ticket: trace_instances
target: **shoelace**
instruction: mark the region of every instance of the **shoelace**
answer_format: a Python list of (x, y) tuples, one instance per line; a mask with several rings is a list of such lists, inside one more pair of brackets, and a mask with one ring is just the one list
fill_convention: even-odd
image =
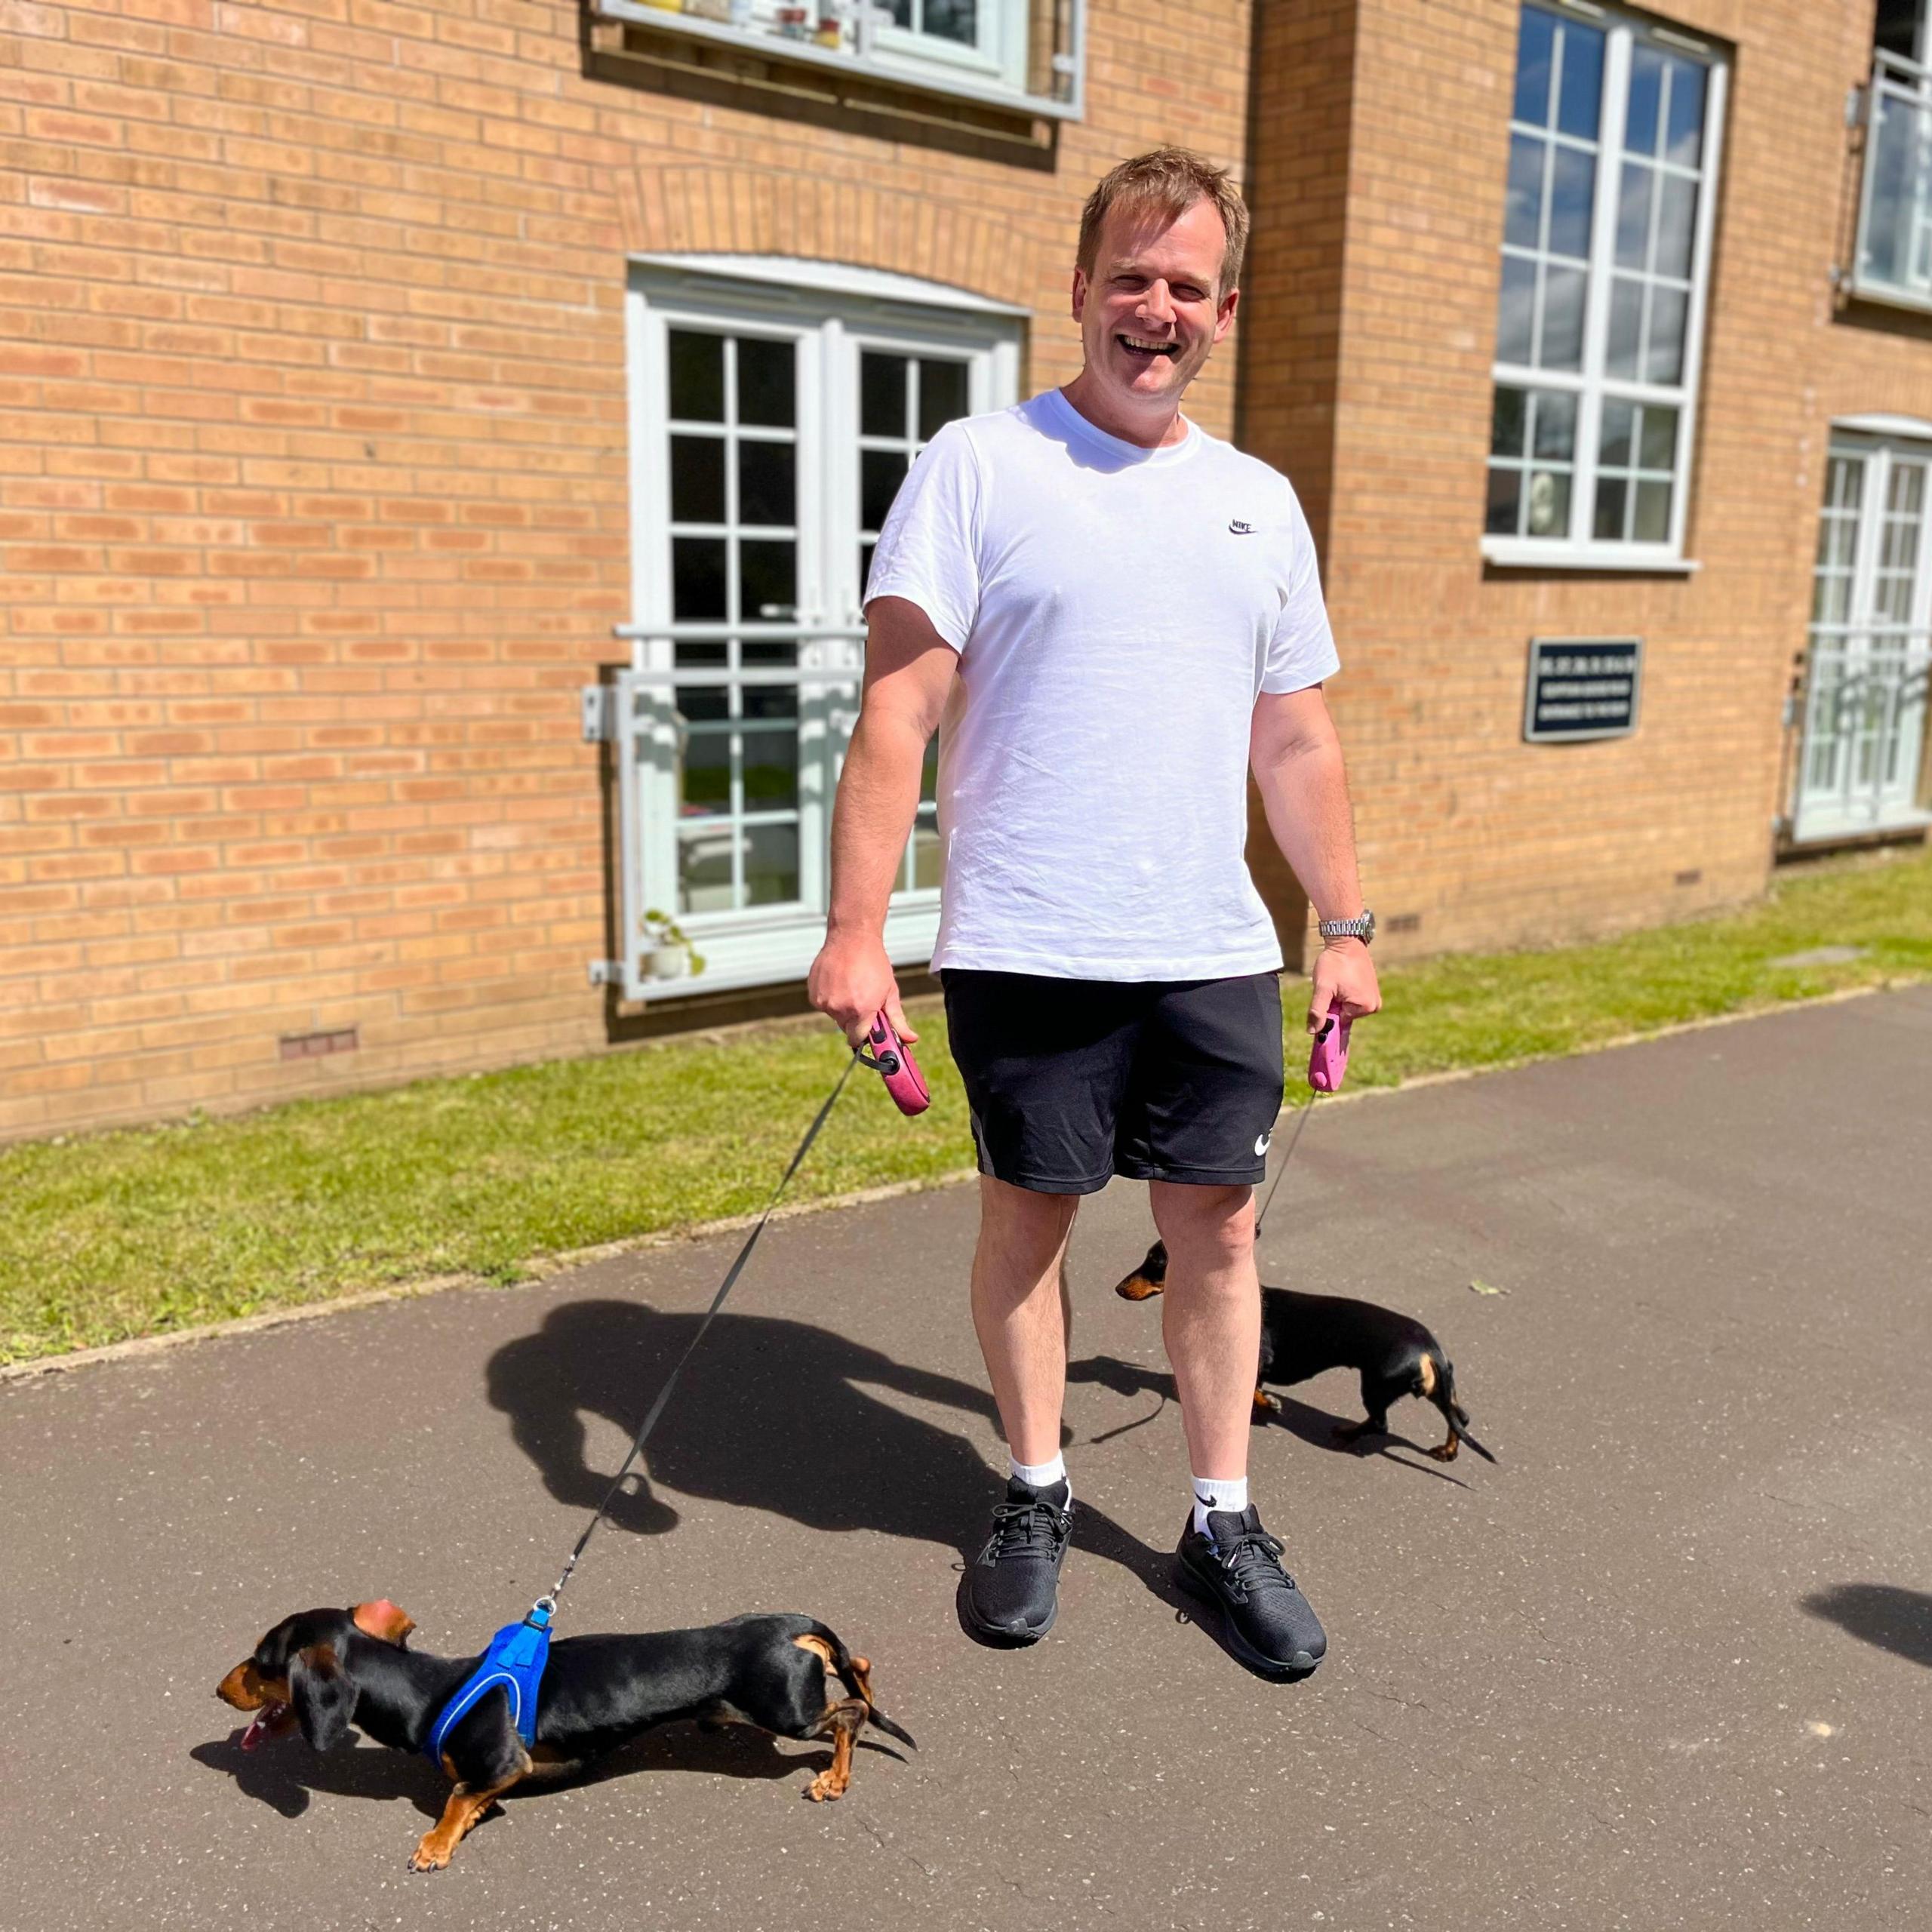
[(1214, 1545), (1216, 1555), (1240, 1595), (1245, 1597), (1260, 1588), (1294, 1588), (1294, 1580), (1278, 1562), (1284, 1546), (1269, 1533), (1260, 1530), (1243, 1532), (1231, 1546)]
[(994, 1561), (1017, 1554), (1051, 1555), (1054, 1543), (1063, 1531), (1064, 1515), (1043, 1500), (1029, 1503), (1004, 1503), (995, 1506), (993, 1513), (995, 1540), (992, 1555)]

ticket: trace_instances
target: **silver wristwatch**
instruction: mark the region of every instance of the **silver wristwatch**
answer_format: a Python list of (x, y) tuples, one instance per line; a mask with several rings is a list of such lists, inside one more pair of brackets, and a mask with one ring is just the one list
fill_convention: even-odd
[(1353, 918), (1319, 921), (1318, 930), (1321, 937), (1324, 940), (1350, 937), (1359, 938), (1365, 946), (1372, 943), (1376, 923), (1373, 911), (1366, 909), (1360, 916)]

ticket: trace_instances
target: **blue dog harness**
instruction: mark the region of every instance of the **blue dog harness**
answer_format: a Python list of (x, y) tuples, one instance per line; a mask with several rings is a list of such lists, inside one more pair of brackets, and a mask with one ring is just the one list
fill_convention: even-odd
[(539, 1687), (546, 1663), (551, 1636), (549, 1623), (555, 1604), (547, 1598), (540, 1600), (525, 1618), (502, 1629), (495, 1635), (479, 1664), (448, 1703), (432, 1727), (424, 1749), (429, 1758), (440, 1764), (444, 1742), (449, 1731), (489, 1690), (500, 1685), (506, 1690), (513, 1725), (526, 1747), (534, 1743)]

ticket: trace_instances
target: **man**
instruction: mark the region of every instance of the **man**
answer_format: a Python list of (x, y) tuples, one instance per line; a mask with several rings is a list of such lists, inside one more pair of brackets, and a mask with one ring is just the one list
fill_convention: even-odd
[(1162, 1320), (1193, 1472), (1194, 1504), (1176, 1552), (1177, 1580), (1220, 1607), (1229, 1647), (1258, 1669), (1288, 1676), (1313, 1669), (1326, 1638), (1247, 1496), (1246, 1459), (1260, 1321), (1252, 1199), (1284, 1087), (1278, 945), (1243, 860), (1251, 766), (1275, 836), (1324, 921), (1307, 1025), (1378, 1009), (1342, 758), (1320, 685), (1337, 667), (1307, 526), (1286, 479), (1187, 422), (1181, 398), (1234, 321), (1247, 215), (1224, 172), (1172, 149), (1126, 162), (1103, 180), (1084, 208), (1072, 298), (1084, 366), (1066, 389), (942, 429), (908, 475), (877, 546), (869, 584), (865, 696), (836, 798), (828, 936), (811, 974), (811, 996), (856, 1042), (880, 1009), (909, 1038), (882, 937), (887, 906), (916, 810), (924, 746), (942, 724), (938, 800), (945, 860), (938, 968), (979, 1155), (982, 1220), (971, 1282), (973, 1317), (1013, 1460), (1010, 1484), (966, 1589), (968, 1623), (989, 1640), (1031, 1642), (1053, 1623), (1072, 1500), (1060, 1446), (1069, 1322), (1062, 1268), (1078, 1199), (1118, 1174), (1145, 1180), (1170, 1258)]

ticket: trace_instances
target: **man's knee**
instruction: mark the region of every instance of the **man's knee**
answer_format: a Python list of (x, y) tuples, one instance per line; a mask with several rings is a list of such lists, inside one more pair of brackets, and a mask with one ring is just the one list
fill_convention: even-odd
[(1173, 1183), (1155, 1183), (1149, 1191), (1155, 1226), (1170, 1251), (1171, 1263), (1179, 1263), (1185, 1272), (1237, 1263), (1252, 1253), (1256, 1217), (1252, 1189), (1244, 1186), (1195, 1186)]
[(1066, 1243), (1078, 1210), (1079, 1196), (1044, 1193), (1021, 1188), (984, 1174), (980, 1177), (982, 1238), (1004, 1251), (1037, 1257), (1042, 1268)]

